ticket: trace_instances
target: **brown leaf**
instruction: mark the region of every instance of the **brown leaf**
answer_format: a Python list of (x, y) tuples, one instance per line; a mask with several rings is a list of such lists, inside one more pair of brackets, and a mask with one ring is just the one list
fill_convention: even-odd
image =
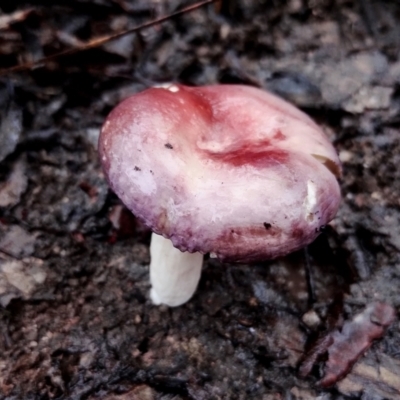
[(379, 338), (383, 335), (385, 328), (389, 326), (395, 317), (395, 311), (393, 307), (384, 303), (372, 303), (361, 313), (355, 316), (353, 320), (345, 322), (341, 332), (337, 331), (332, 333), (333, 343), (328, 349), (328, 360), (326, 364), (324, 377), (320, 380), (319, 384), (324, 387), (330, 386), (346, 375), (350, 370), (353, 365), (359, 358), (371, 345), (374, 340)]
[(317, 383), (324, 388), (332, 385), (347, 375), (354, 364), (371, 345), (373, 340), (381, 338), (385, 330), (393, 321), (395, 317), (395, 311), (392, 306), (381, 302), (377, 302), (369, 305), (362, 313), (358, 314), (351, 320), (345, 322), (341, 330), (337, 329), (332, 330), (317, 340), (316, 344), (312, 348), (305, 357), (300, 366), (299, 371), (301, 376), (306, 376), (311, 372), (312, 368), (322, 355), (327, 354), (327, 360), (325, 364), (324, 377)]

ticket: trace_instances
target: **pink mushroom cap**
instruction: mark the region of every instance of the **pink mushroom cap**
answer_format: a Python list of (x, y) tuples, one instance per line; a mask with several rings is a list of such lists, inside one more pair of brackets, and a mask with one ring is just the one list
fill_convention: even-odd
[(267, 92), (251, 87), (236, 85), (220, 85), (200, 87), (190, 87), (173, 84), (168, 87), (148, 89), (126, 99), (113, 110), (104, 123), (99, 140), (100, 159), (110, 186), (128, 208), (156, 233), (170, 239), (175, 247), (183, 251), (209, 253), (222, 260), (243, 262), (274, 258), (296, 250), (312, 242), (318, 235), (321, 227), (329, 222), (336, 214), (340, 201), (340, 191), (337, 179), (341, 170), (339, 160), (333, 147), (320, 128), (305, 114), (287, 102)]

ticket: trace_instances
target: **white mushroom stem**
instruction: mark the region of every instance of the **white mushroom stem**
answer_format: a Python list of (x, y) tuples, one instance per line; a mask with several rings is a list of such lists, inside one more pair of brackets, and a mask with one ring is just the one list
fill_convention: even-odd
[(151, 260), (150, 265), (150, 280), (152, 287), (150, 293), (151, 299), (155, 305), (164, 304), (173, 307), (183, 304), (191, 298), (197, 287), (200, 278), (203, 260), (203, 255), (199, 253), (194, 253), (182, 252), (173, 246), (172, 241), (154, 233), (152, 235), (150, 249)]

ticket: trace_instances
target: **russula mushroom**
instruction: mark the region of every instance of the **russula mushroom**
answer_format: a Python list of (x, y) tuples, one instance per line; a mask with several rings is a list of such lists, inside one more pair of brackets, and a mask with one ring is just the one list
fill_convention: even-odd
[(151, 88), (126, 99), (113, 110), (105, 121), (99, 140), (100, 159), (110, 186), (128, 208), (152, 229), (150, 276), (152, 286), (151, 297), (154, 303), (178, 306), (191, 298), (198, 284), (204, 253), (225, 261), (247, 262), (278, 257), (303, 247), (313, 241), (318, 235), (321, 227), (329, 222), (336, 214), (341, 199), (337, 178), (340, 174), (340, 165), (336, 152), (319, 127), (305, 114), (280, 98), (256, 88), (239, 85), (222, 85), (195, 87), (172, 84), (164, 87)]

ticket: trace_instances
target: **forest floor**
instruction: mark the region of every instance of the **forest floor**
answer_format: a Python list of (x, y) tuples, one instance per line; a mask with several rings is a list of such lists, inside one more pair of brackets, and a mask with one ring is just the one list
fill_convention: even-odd
[[(221, 1), (93, 49), (50, 60), (35, 68), (0, 75), (0, 399), (175, 400), (250, 399), (275, 400), (400, 399), (400, 324), (396, 315), (400, 309), (400, 6), (396, 1), (360, 0)], [(343, 164), (342, 203), (337, 216), (309, 248), (282, 259), (249, 265), (224, 264), (207, 259), (198, 290), (192, 300), (180, 308), (157, 307), (150, 303), (148, 275), (150, 231), (132, 216), (108, 188), (97, 157), (97, 140), (104, 117), (120, 100), (147, 87), (166, 82), (179, 82), (191, 85), (241, 82), (276, 92), (312, 116), (331, 139)], [(0, 3), (0, 68), (6, 68), (79, 46), (87, 40), (120, 31), (173, 12), (190, 3), (182, 1), (74, 0), (5, 0)], [(309, 264), (315, 288), (315, 301), (311, 301), (305, 271)]]

